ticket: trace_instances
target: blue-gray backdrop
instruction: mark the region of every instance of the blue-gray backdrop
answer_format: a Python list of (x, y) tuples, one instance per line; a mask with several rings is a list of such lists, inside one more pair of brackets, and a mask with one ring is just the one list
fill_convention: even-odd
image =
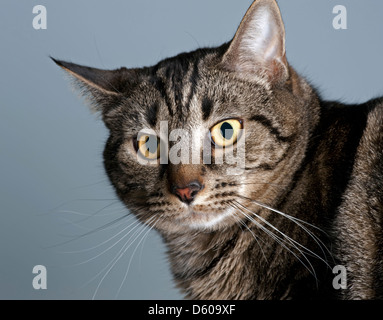
[[(216, 0), (110, 0), (55, 1), (39, 0), (1, 0), (0, 16), (0, 299), (7, 299), (161, 299), (179, 299), (183, 297), (172, 283), (164, 246), (154, 230), (148, 233), (132, 219), (116, 220), (127, 212), (118, 202), (106, 178), (102, 164), (102, 152), (107, 132), (98, 116), (91, 113), (70, 87), (62, 71), (50, 61), (49, 56), (102, 68), (135, 67), (154, 64), (160, 59), (202, 46), (218, 45), (232, 37), (242, 17), (252, 1)], [(383, 94), (383, 18), (383, 3), (375, 0), (279, 0), (286, 27), (287, 37), (287, 55), (291, 64), (317, 87), (325, 99), (340, 99), (346, 102), (361, 102)], [(35, 5), (44, 5), (47, 10), (47, 30), (35, 30), (31, 24), (35, 15), (31, 12)], [(32, 285), (34, 265), (44, 265), (47, 270), (47, 290), (35, 290)], [(334, 30), (333, 25), (333, 7), (340, 4), (347, 8), (347, 30)]]

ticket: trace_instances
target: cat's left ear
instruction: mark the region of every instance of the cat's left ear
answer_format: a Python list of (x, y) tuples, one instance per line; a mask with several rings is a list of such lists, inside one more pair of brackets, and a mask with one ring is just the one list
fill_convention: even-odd
[(241, 77), (247, 79), (257, 78), (261, 77), (269, 83), (273, 85), (284, 83), (288, 78), (288, 64), (286, 59), (285, 46), (285, 31), (279, 8), (275, 0), (256, 0), (248, 10), (241, 23), (222, 61), (225, 68), (235, 72)]
[(94, 108), (98, 111), (107, 112), (105, 109), (111, 106), (127, 92), (132, 81), (134, 71), (130, 69), (124, 68), (113, 70), (104, 70), (80, 65), (51, 58), (54, 62), (71, 75), (75, 81), (76, 85), (83, 95), (90, 97), (92, 106)]

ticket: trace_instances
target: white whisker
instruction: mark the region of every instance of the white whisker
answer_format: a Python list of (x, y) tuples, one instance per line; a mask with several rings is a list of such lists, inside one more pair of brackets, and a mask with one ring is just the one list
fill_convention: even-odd
[[(258, 201), (245, 197), (242, 197), (248, 200), (257, 205), (279, 214), (284, 217), (293, 222), (297, 225), (309, 235), (316, 243), (321, 250), (325, 258), (326, 258), (326, 254), (324, 249), (327, 249), (326, 250), (332, 258), (334, 261), (334, 259), (331, 252), (323, 242), (314, 234), (303, 225), (304, 224), (305, 224), (314, 228), (326, 234), (323, 230), (307, 222), (300, 219), (287, 214), (283, 212), (273, 208)], [(321, 258), (320, 259), (324, 262), (325, 262), (328, 267), (330, 267), (331, 266), (327, 263), (327, 259), (326, 261)]]
[(106, 230), (106, 229), (114, 227), (116, 223), (124, 219), (129, 215), (126, 214), (122, 216), (117, 218), (110, 222), (109, 222), (102, 226), (85, 233), (78, 236), (69, 240), (53, 245), (52, 245), (45, 248), (52, 248), (65, 245), (69, 243), (73, 242), (102, 230)]
[(254, 215), (269, 226), (276, 231), (282, 235), (289, 241), (296, 244), (302, 248), (302, 249), (307, 251), (310, 254), (316, 257), (326, 263), (328, 263), (312, 251), (301, 244), (295, 240), (285, 234), (278, 229), (265, 219), (260, 216), (254, 212), (250, 210), (238, 202), (237, 202), (239, 205), (250, 213)]
[[(236, 219), (236, 220), (239, 224), (243, 226), (250, 232), (257, 243), (267, 263), (268, 263), (267, 257), (266, 256), (261, 245), (260, 246), (259, 240), (258, 238), (250, 228), (240, 219), (234, 214), (231, 215)], [(229, 204), (235, 209), (239, 209), (238, 208), (234, 206), (231, 200)]]
[[(129, 261), (128, 266), (123, 279), (117, 292), (116, 297), (117, 299), (118, 295), (119, 295), (124, 283), (125, 282), (129, 272), (131, 263), (133, 259), (134, 255), (137, 250), (139, 246), (142, 242), (148, 236), (149, 232), (153, 229), (160, 218), (158, 216), (158, 219), (154, 222), (152, 226), (151, 227), (149, 222), (149, 226), (150, 226), (148, 229), (136, 246), (136, 247), (132, 253)], [(145, 227), (147, 227), (146, 225)]]
[[(131, 238), (132, 239), (133, 235), (128, 239), (124, 245), (117, 254), (113, 260), (109, 263), (107, 267), (110, 265), (110, 266), (103, 276), (99, 282), (93, 295), (92, 300), (94, 300), (98, 292), (98, 291), (104, 280), (115, 266), (116, 264), (122, 257), (125, 253), (144, 231), (147, 226), (145, 225), (139, 225), (142, 226), (142, 230), (138, 232), (137, 229), (135, 233), (135, 234), (139, 233), (138, 234), (130, 243)], [(155, 217), (151, 217), (148, 221), (149, 224), (154, 218)]]
[(85, 218), (78, 221), (79, 222), (87, 221), (87, 220), (96, 216), (108, 216), (112, 214), (110, 212), (106, 214), (101, 214), (99, 213), (113, 205), (117, 204), (118, 202), (119, 201), (115, 201), (105, 206), (93, 213), (88, 215), (89, 216)]
[[(70, 251), (64, 251), (61, 253), (73, 254), (78, 253), (82, 253), (90, 251), (95, 249), (109, 242), (115, 238), (129, 228), (135, 223), (137, 223), (137, 221), (134, 221), (134, 222), (130, 224), (126, 227), (106, 240), (92, 247), (80, 250)], [(135, 216), (131, 216), (127, 221), (124, 221), (119, 224), (126, 223), (132, 220), (133, 219), (135, 220), (136, 217)]]
[[(136, 222), (136, 225), (131, 229), (123, 236), (117, 241), (112, 245), (107, 248), (100, 253), (84, 261), (74, 265), (75, 266), (83, 265), (96, 259), (105, 253), (110, 250), (114, 247), (124, 239), (133, 231), (142, 225), (140, 223), (135, 221), (129, 227)], [(127, 227), (123, 230), (126, 230), (128, 227)], [(131, 238), (128, 239), (128, 240), (129, 241)], [(133, 236), (134, 235), (130, 236), (133, 237)]]
[(303, 251), (298, 248), (294, 243), (294, 240), (287, 236), (282, 232), (269, 223), (261, 217), (248, 209), (236, 201), (241, 207), (249, 212), (254, 215), (268, 225), (274, 230), (281, 234), (288, 242), (291, 246), (292, 246), (298, 251), (299, 251), (310, 266), (310, 268), (298, 257), (296, 253), (295, 253), (283, 243), (285, 240), (274, 233), (267, 229), (260, 223), (247, 214), (237, 206), (237, 207), (244, 216), (248, 219), (254, 223), (259, 227), (267, 234), (270, 236), (282, 246), (297, 258), (302, 264), (314, 277), (317, 281), (315, 270), (311, 263), (306, 256)]

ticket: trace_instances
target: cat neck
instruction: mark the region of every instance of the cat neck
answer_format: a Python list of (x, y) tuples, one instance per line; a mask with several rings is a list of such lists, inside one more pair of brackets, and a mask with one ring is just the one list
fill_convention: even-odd
[(311, 274), (319, 269), (314, 266), (316, 262), (311, 262), (311, 267), (306, 261), (305, 266), (294, 255), (276, 242), (270, 241), (261, 229), (249, 225), (249, 229), (245, 229), (235, 226), (220, 232), (185, 234), (164, 238), (167, 244), (173, 275), (179, 288), (185, 293), (187, 298), (196, 299), (232, 300), (237, 299), (287, 299), (295, 297), (295, 292), (300, 292), (299, 287), (315, 287), (317, 279)]

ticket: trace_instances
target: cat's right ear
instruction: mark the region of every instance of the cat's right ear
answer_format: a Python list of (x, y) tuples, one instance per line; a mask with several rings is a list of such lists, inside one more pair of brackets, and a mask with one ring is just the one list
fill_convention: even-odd
[(105, 109), (110, 107), (121, 99), (128, 90), (134, 76), (134, 70), (132, 69), (122, 68), (114, 70), (105, 70), (83, 66), (76, 64), (55, 59), (51, 57), (53, 61), (70, 75), (75, 81), (76, 88), (79, 88), (82, 94), (91, 100), (91, 107), (97, 111), (106, 112)]

